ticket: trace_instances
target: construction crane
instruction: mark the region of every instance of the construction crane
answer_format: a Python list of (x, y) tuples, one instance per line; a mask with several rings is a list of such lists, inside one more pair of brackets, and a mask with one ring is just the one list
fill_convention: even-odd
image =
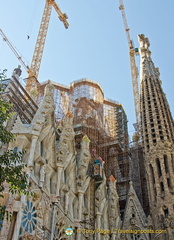
[(122, 16), (125, 30), (127, 38), (129, 48), (130, 64), (131, 68), (132, 84), (133, 89), (134, 103), (136, 118), (135, 130), (136, 130), (138, 136), (140, 136), (140, 112), (139, 95), (139, 87), (138, 76), (138, 72), (135, 59), (135, 54), (138, 54), (138, 49), (136, 48), (134, 48), (133, 43), (130, 37), (130, 29), (129, 29), (126, 17), (124, 3), (123, 5), (123, 0), (119, 0), (119, 8), (121, 11)]
[(69, 24), (67, 21), (68, 17), (65, 13), (63, 14), (60, 9), (55, 0), (46, 0), (46, 1), (39, 30), (35, 47), (34, 52), (31, 63), (31, 66), (26, 65), (22, 58), (18, 53), (13, 45), (8, 39), (2, 30), (0, 28), (0, 34), (2, 35), (3, 39), (8, 45), (11, 49), (20, 62), (28, 73), (28, 76), (26, 84), (26, 91), (30, 93), (34, 90), (36, 96), (37, 94), (37, 89), (39, 84), (38, 80), (38, 76), (42, 58), (45, 43), (49, 24), (51, 14), (52, 6), (54, 7), (58, 15), (58, 17), (63, 23), (66, 29), (68, 28)]
[(56, 0), (46, 0), (46, 1), (39, 30), (33, 56), (30, 68), (29, 69), (29, 75), (27, 79), (26, 88), (27, 92), (31, 92), (31, 89), (37, 89), (38, 84), (38, 76), (42, 58), (43, 52), (47, 34), (50, 19), (52, 7), (53, 6), (56, 11), (58, 15), (58, 17), (63, 23), (66, 29), (68, 28), (69, 24), (67, 21), (68, 18), (67, 15), (62, 13), (59, 7), (55, 1)]
[(13, 52), (20, 62), (27, 72), (29, 73), (29, 67), (24, 61), (20, 55), (18, 53), (15, 47), (14, 46), (9, 40), (2, 30), (1, 28), (0, 30), (0, 35), (1, 35), (3, 39), (7, 44)]

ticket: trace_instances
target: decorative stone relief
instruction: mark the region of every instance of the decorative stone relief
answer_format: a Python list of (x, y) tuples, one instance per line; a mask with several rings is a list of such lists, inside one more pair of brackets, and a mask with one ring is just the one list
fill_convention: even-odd
[[(124, 217), (123, 225), (122, 228), (125, 229), (148, 229), (148, 220), (146, 217), (138, 198), (133, 187), (133, 185), (131, 181), (130, 183), (130, 189), (129, 189), (127, 201), (126, 206)], [(127, 235), (128, 237), (126, 238), (126, 236), (125, 234), (121, 234), (121, 239), (131, 239), (129, 240), (134, 239), (135, 235), (131, 233), (132, 234)], [(143, 233), (142, 235), (141, 233), (141, 238), (144, 239), (148, 240), (149, 238), (148, 234)], [(140, 238), (140, 235), (138, 235), (136, 236)]]
[(106, 198), (106, 183), (104, 180), (97, 189), (95, 193), (95, 209), (96, 213), (99, 212), (101, 213), (103, 210), (105, 204)]
[(110, 226), (111, 228), (115, 228), (117, 227), (118, 229), (118, 225), (120, 220), (119, 215), (120, 215), (118, 201), (118, 195), (116, 189), (116, 182), (115, 178), (111, 175), (109, 179), (110, 180), (109, 183), (109, 189), (108, 193), (109, 197), (108, 202), (109, 210), (108, 208), (109, 212), (109, 216)]
[(79, 157), (77, 173), (77, 184), (78, 188), (82, 188), (84, 186), (85, 182), (87, 179), (87, 171), (88, 167), (91, 157), (89, 149), (89, 145), (90, 141), (88, 137), (85, 135), (82, 140), (81, 145), (80, 157)]
[(45, 92), (44, 97), (41, 103), (39, 108), (36, 113), (31, 124), (31, 128), (34, 133), (35, 131), (35, 134), (38, 134), (41, 130), (43, 128), (43, 124), (45, 123), (46, 120), (48, 126), (48, 119), (50, 120), (49, 123), (51, 125), (52, 125), (51, 118), (51, 114), (54, 110), (54, 101), (53, 96), (54, 86), (48, 80), (48, 83), (46, 87), (45, 88)]
[(66, 235), (65, 235), (64, 231), (66, 227), (65, 228), (66, 225), (64, 220), (62, 219), (60, 219), (62, 220), (57, 223), (56, 224), (54, 232), (54, 240), (65, 239)]
[[(67, 160), (69, 160), (70, 161), (72, 156), (75, 152), (74, 137), (75, 136), (73, 128), (73, 117), (71, 113), (69, 112), (68, 112), (65, 117), (63, 128), (60, 138), (59, 143), (58, 150), (56, 156), (57, 154), (57, 163), (61, 163), (61, 164), (65, 165), (65, 162), (67, 162), (66, 165), (68, 164)], [(67, 156), (70, 155), (69, 157)]]

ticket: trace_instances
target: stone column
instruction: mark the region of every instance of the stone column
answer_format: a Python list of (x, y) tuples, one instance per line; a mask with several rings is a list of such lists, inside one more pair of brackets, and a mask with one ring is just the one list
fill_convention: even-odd
[(18, 239), (19, 232), (22, 220), (23, 212), (24, 207), (25, 209), (26, 200), (26, 196), (24, 195), (22, 195), (21, 198), (20, 206), (18, 212), (15, 226), (14, 231), (13, 237), (12, 240), (14, 240)]
[(80, 224), (77, 231), (77, 240), (82, 240), (82, 236), (81, 238), (83, 230), (80, 226)]
[(78, 216), (79, 221), (81, 221), (82, 213), (82, 204), (84, 192), (79, 192), (78, 198), (79, 196), (78, 200), (79, 198), (79, 203)]
[(34, 135), (33, 134), (32, 138), (30, 150), (30, 154), (28, 160), (28, 166), (29, 168), (33, 168), (34, 166), (34, 156), (36, 145), (38, 138), (38, 136)]
[(96, 240), (100, 240), (101, 238), (99, 237), (101, 237), (100, 233), (101, 225), (101, 215), (103, 215), (99, 212), (97, 212), (96, 217)]
[(75, 196), (69, 195), (70, 200), (69, 203), (69, 212), (72, 218), (74, 217), (73, 209), (73, 205), (74, 197)]
[(116, 234), (113, 233), (111, 237), (111, 240), (115, 240), (116, 238)]
[(69, 192), (68, 191), (64, 191), (65, 193), (65, 215), (67, 215), (69, 210)]
[[(80, 191), (78, 191), (78, 199), (79, 203), (78, 208), (78, 218), (79, 222), (81, 221), (82, 213), (82, 204), (84, 192)], [(77, 234), (77, 240), (81, 240), (82, 239), (81, 234), (82, 236), (83, 228), (82, 230), (79, 223), (79, 229), (79, 230)]]
[(56, 197), (60, 197), (60, 192), (59, 194), (60, 189), (60, 185), (61, 177), (63, 169), (63, 165), (61, 164), (57, 164), (57, 184), (56, 193)]

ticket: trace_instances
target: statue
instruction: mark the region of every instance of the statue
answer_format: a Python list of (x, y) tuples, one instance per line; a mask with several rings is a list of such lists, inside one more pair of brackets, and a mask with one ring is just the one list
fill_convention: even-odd
[(96, 213), (98, 212), (102, 213), (105, 203), (106, 199), (106, 181), (103, 181), (97, 189), (95, 193), (95, 209)]
[(13, 74), (14, 75), (18, 75), (16, 76), (20, 77), (22, 72), (21, 67), (19, 64), (18, 67), (14, 69)]
[(73, 154), (75, 153), (74, 136), (75, 136), (73, 128), (73, 118), (72, 113), (68, 112), (65, 117), (61, 135), (60, 138), (58, 150), (56, 153), (57, 158), (57, 162), (60, 163), (65, 163), (65, 162), (68, 158), (68, 156), (70, 153)]
[(146, 38), (144, 34), (142, 34), (138, 35), (138, 36), (140, 44), (140, 47), (143, 47), (144, 49), (149, 50), (150, 44), (149, 39), (147, 37)]
[(39, 185), (42, 189), (45, 179), (45, 165), (46, 164), (42, 165), (40, 169), (40, 174)]
[(82, 140), (81, 145), (81, 149), (80, 156), (78, 164), (77, 177), (77, 183), (78, 187), (82, 187), (84, 185), (86, 177), (87, 177), (87, 173), (88, 167), (91, 157), (89, 149), (89, 145), (90, 141), (88, 137), (86, 136), (88, 135), (85, 135)]
[(119, 210), (118, 199), (118, 195), (116, 189), (116, 181), (112, 174), (109, 179), (109, 190), (108, 195), (109, 193), (109, 216), (111, 228), (114, 228), (119, 227), (115, 225), (118, 224), (119, 218)]

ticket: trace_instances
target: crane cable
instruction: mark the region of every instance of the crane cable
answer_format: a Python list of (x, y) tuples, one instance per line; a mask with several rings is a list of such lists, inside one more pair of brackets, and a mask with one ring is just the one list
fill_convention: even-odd
[[(29, 65), (29, 64), (28, 60), (24, 57), (18, 49), (10, 40), (4, 33), (2, 30), (3, 29), (0, 29), (1, 31), (1, 35), (3, 38), (4, 36), (6, 40), (2, 42), (7, 42), (4, 44), (6, 45), (6, 43), (7, 43), (9, 47), (11, 44), (11, 48), (10, 46), (11, 50), (13, 48), (15, 50), (12, 50), (13, 52), (16, 51), (16, 52), (21, 58), (25, 60), (26, 63), (24, 64), (28, 65)], [(3, 49), (5, 49), (4, 47)]]
[(33, 11), (30, 22), (27, 34), (27, 39), (29, 39), (31, 35), (33, 29), (34, 21), (35, 23), (36, 13), (38, 8), (39, 2), (39, 0), (35, 1), (35, 3)]

